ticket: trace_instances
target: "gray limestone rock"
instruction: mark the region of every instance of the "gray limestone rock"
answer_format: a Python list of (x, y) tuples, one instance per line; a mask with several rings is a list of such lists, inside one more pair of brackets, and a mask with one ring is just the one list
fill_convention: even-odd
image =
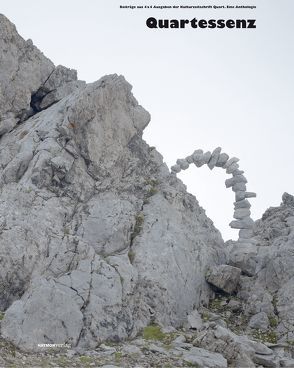
[(232, 190), (235, 192), (240, 191), (246, 191), (246, 184), (244, 183), (237, 183), (232, 186)]
[(235, 209), (244, 208), (250, 208), (251, 206), (251, 205), (247, 199), (245, 199), (235, 202), (234, 203), (234, 207)]
[(12, 117), (8, 117), (8, 118), (1, 120), (0, 121), (0, 137), (6, 133), (10, 132), (17, 124), (18, 120), (16, 118)]
[(236, 163), (239, 162), (239, 159), (235, 157), (233, 157), (229, 159), (224, 166), (225, 170), (226, 169), (231, 166), (231, 165)]
[(190, 329), (199, 330), (201, 329), (203, 325), (203, 321), (202, 321), (200, 313), (196, 310), (193, 310), (187, 317), (187, 319), (186, 328)]
[(245, 275), (251, 276), (255, 275), (256, 271), (257, 263), (257, 249), (256, 245), (252, 244), (249, 242), (245, 243), (235, 242), (233, 247), (230, 251), (229, 256), (229, 264), (235, 267), (240, 268)]
[[(155, 322), (165, 326), (181, 326), (189, 314), (202, 303), (207, 303), (212, 292), (205, 280), (205, 272), (208, 267), (225, 262), (226, 255), (221, 235), (193, 196), (187, 193), (184, 184), (170, 173), (160, 154), (142, 141), (142, 134), (150, 119), (149, 113), (140, 106), (132, 94), (132, 87), (122, 76), (110, 75), (88, 85), (76, 81), (76, 72), (63, 67), (56, 67), (29, 42), (24, 41), (16, 32), (15, 27), (2, 15), (0, 21), (1, 80), (0, 117), (16, 118), (18, 124), (0, 138), (0, 282), (1, 286), (0, 307), (6, 313), (1, 325), (1, 333), (3, 337), (23, 349), (36, 351), (38, 343), (68, 343), (74, 348), (92, 348), (106, 340), (119, 340), (135, 336), (146, 325)], [(174, 165), (173, 174), (181, 170), (181, 165)], [(184, 159), (181, 163), (183, 169), (189, 163)], [(19, 116), (26, 114), (26, 120)]]
[(181, 169), (180, 165), (176, 164), (177, 165), (173, 165), (171, 168), (171, 171), (175, 173), (179, 173), (181, 170)]
[(226, 172), (227, 174), (231, 174), (240, 167), (239, 166), (237, 163), (234, 163), (232, 164), (231, 165), (227, 167)]
[(265, 331), (268, 329), (269, 325), (269, 320), (267, 315), (265, 312), (261, 312), (252, 316), (249, 322), (249, 327), (250, 327), (254, 329), (259, 329), (263, 331)]
[(244, 217), (246, 218), (242, 218), (242, 220), (239, 220), (233, 221), (229, 224), (232, 228), (239, 229), (252, 229), (254, 225), (254, 221), (249, 217)]
[(244, 173), (244, 171), (242, 170), (237, 169), (233, 171), (232, 174), (233, 178), (234, 176), (243, 175)]
[(189, 155), (191, 156), (187, 156), (185, 159), (189, 164), (193, 163), (193, 155)]
[(245, 192), (245, 198), (252, 198), (256, 197), (256, 193), (252, 192)]
[(181, 170), (185, 170), (189, 167), (189, 163), (184, 159), (178, 159), (176, 163), (180, 166)]
[(251, 229), (241, 229), (239, 232), (239, 237), (244, 239), (248, 239), (252, 238), (254, 233), (253, 232)]
[(203, 349), (194, 347), (189, 352), (185, 353), (184, 354), (183, 359), (184, 361), (200, 368), (226, 368), (227, 366), (227, 361), (221, 354), (217, 353), (213, 353)]
[(225, 153), (220, 153), (218, 160), (215, 166), (218, 167), (223, 167), (228, 160), (229, 159), (229, 155)]
[(221, 147), (218, 147), (212, 152), (211, 157), (208, 163), (207, 164), (211, 171), (214, 167), (215, 167), (218, 161), (220, 155), (221, 149)]
[(239, 208), (234, 211), (234, 215), (233, 217), (237, 219), (243, 219), (249, 216), (250, 216), (251, 213), (249, 209), (247, 208)]
[(195, 150), (192, 156), (193, 157), (193, 161), (196, 166), (196, 167), (200, 167), (203, 166), (204, 162), (204, 159), (203, 150), (198, 149), (200, 150)]
[(225, 184), (227, 188), (231, 187), (236, 184), (239, 183), (245, 183), (245, 184), (247, 183), (247, 179), (242, 175), (236, 175), (231, 178), (226, 180), (225, 183)]
[(209, 270), (206, 274), (206, 280), (211, 284), (221, 290), (231, 295), (237, 289), (241, 273), (241, 269), (227, 265), (221, 265), (219, 266), (215, 266)]
[(208, 151), (203, 154), (203, 158), (202, 159), (204, 164), (207, 164), (209, 161), (211, 157), (211, 153), (212, 152)]

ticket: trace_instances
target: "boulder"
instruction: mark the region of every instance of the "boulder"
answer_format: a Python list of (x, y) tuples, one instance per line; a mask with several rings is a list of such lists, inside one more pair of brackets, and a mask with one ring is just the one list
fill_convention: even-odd
[(227, 293), (231, 294), (236, 291), (240, 278), (241, 272), (241, 268), (233, 267), (229, 265), (221, 265), (219, 266), (215, 266), (212, 268), (210, 268), (206, 274), (206, 280), (218, 289)]
[(249, 322), (249, 327), (253, 328), (254, 329), (258, 329), (264, 331), (265, 331), (268, 329), (269, 325), (269, 320), (267, 315), (265, 312), (261, 312), (252, 316)]

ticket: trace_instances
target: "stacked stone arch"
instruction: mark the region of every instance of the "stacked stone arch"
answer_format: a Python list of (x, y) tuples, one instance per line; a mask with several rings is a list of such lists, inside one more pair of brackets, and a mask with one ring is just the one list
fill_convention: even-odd
[(200, 149), (195, 150), (193, 154), (183, 159), (178, 159), (175, 165), (171, 167), (171, 172), (175, 175), (179, 173), (180, 171), (188, 169), (191, 164), (193, 164), (197, 167), (200, 167), (206, 164), (209, 168), (211, 170), (217, 167), (224, 169), (231, 177), (225, 181), (225, 186), (232, 189), (235, 194), (234, 211), (234, 215), (233, 213), (234, 220), (230, 222), (230, 228), (239, 229), (239, 241), (247, 241), (252, 237), (253, 233), (252, 229), (253, 229), (254, 222), (251, 217), (251, 210), (250, 212), (251, 205), (248, 199), (251, 198), (256, 197), (256, 193), (248, 192), (246, 187), (247, 181), (243, 171), (239, 169), (239, 159), (235, 157), (230, 158), (228, 154), (221, 152), (221, 147), (218, 147), (211, 152), (210, 151), (204, 152)]

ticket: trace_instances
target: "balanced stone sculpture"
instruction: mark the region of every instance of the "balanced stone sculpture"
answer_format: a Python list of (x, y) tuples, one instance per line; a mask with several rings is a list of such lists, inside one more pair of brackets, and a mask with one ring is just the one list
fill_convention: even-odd
[(172, 174), (176, 175), (178, 173), (182, 170), (186, 170), (193, 162), (197, 168), (206, 164), (211, 170), (216, 167), (223, 168), (229, 174), (233, 176), (225, 181), (225, 186), (232, 189), (235, 193), (234, 212), (234, 220), (229, 224), (231, 228), (239, 229), (239, 241), (246, 241), (251, 238), (253, 233), (252, 231), (254, 223), (251, 217), (250, 204), (247, 198), (256, 197), (256, 193), (246, 191), (247, 178), (243, 175), (244, 171), (239, 170), (239, 159), (235, 157), (229, 158), (229, 155), (225, 153), (221, 153), (221, 147), (218, 147), (211, 152), (209, 151), (204, 153), (202, 149), (195, 150), (193, 154), (183, 159), (178, 159), (175, 165), (171, 167)]

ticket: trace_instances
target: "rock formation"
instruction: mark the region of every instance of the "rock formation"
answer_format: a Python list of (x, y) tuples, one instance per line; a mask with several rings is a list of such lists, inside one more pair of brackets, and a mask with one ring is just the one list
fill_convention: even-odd
[[(24, 41), (5, 17), (0, 15), (0, 292), (0, 367), (35, 367), (51, 365), (67, 367), (77, 366), (130, 367), (247, 367), (294, 367), (294, 286), (293, 236), (294, 232), (294, 197), (285, 192), (281, 206), (268, 209), (260, 220), (252, 222), (249, 200), (254, 194), (246, 191), (247, 181), (239, 167), (237, 158), (231, 158), (218, 147), (211, 153), (198, 150), (190, 156), (177, 162), (170, 172), (158, 152), (143, 141), (142, 134), (151, 117), (131, 94), (131, 86), (122, 76), (108, 75), (91, 84), (77, 80), (76, 72), (61, 66), (55, 66), (29, 41)], [(220, 167), (233, 176), (225, 182), (236, 194), (234, 219), (230, 226), (240, 229), (238, 241), (223, 242), (221, 235), (195, 199), (175, 174), (192, 163), (199, 167), (207, 163), (209, 168)], [(62, 344), (64, 350), (39, 354), (44, 344)]]
[(0, 306), (5, 315), (1, 330), (2, 336), (23, 348), (36, 350), (39, 343), (69, 343), (73, 346), (95, 346), (108, 338), (114, 340), (135, 336), (141, 328), (152, 322), (168, 325), (180, 326), (193, 308), (208, 300), (212, 293), (205, 280), (205, 273), (208, 266), (225, 262), (224, 241), (193, 196), (187, 193), (183, 184), (171, 175), (160, 154), (142, 141), (142, 133), (151, 117), (138, 103), (131, 93), (131, 86), (122, 76), (110, 75), (88, 85), (76, 79), (76, 72), (61, 66), (56, 67), (29, 41), (24, 41), (5, 17), (0, 16), (1, 89), (0, 192)]
[(251, 213), (250, 209), (251, 205), (248, 200), (248, 198), (256, 197), (255, 193), (246, 191), (247, 178), (243, 175), (244, 171), (239, 170), (239, 159), (235, 157), (229, 158), (229, 155), (225, 153), (221, 153), (221, 147), (217, 147), (212, 153), (209, 151), (204, 153), (202, 149), (195, 150), (193, 154), (183, 159), (178, 159), (175, 165), (171, 167), (171, 171), (175, 175), (181, 171), (189, 168), (190, 164), (194, 164), (198, 168), (206, 164), (211, 171), (214, 167), (219, 167), (225, 169), (227, 174), (231, 174), (233, 176), (226, 180), (225, 184), (227, 188), (231, 187), (235, 194), (234, 213), (233, 217), (236, 219), (230, 223), (231, 228), (240, 229), (239, 234), (239, 240), (248, 242), (252, 235), (252, 230), (254, 222), (251, 218)]

